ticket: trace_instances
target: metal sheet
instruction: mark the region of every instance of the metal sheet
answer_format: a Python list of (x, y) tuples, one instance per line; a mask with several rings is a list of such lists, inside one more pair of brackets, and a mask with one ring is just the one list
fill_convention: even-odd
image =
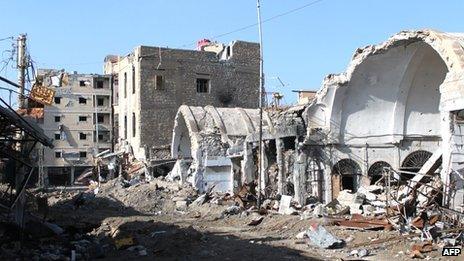
[(55, 90), (42, 86), (38, 85), (34, 85), (30, 93), (30, 98), (42, 104), (47, 105), (51, 105), (53, 101), (55, 94)]

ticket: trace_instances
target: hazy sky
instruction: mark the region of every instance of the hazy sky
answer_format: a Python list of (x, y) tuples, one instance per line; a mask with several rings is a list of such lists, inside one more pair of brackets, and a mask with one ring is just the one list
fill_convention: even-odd
[[(136, 45), (149, 45), (193, 49), (197, 40), (207, 38), (227, 43), (234, 40), (258, 41), (258, 32), (255, 26), (219, 37), (215, 37), (256, 23), (256, 0), (148, 0), (116, 1), (112, 0), (48, 1), (21, 0), (15, 1), (0, 0), (0, 39), (27, 32), (29, 49), (36, 66), (42, 68), (52, 68), (89, 73), (102, 73), (103, 58), (108, 54), (128, 54)], [(464, 1), (428, 0), (390, 0), (386, 1), (364, 0), (262, 0), (262, 18), (266, 19), (309, 4), (315, 3), (291, 13), (263, 23), (264, 55), (267, 91), (278, 91), (284, 93), (284, 101), (288, 103), (294, 102), (296, 96), (291, 89), (318, 89), (325, 74), (343, 72), (356, 48), (381, 42), (401, 30), (429, 28), (452, 32), (464, 32), (462, 17), (464, 10)], [(1, 60), (7, 59), (12, 45), (8, 39), (0, 42)], [(16, 70), (8, 66), (0, 74), (16, 81)], [(8, 97), (8, 91), (0, 91), (2, 97)], [(286, 85), (281, 85), (276, 77), (280, 78)], [(1, 82), (0, 87), (7, 87)]]

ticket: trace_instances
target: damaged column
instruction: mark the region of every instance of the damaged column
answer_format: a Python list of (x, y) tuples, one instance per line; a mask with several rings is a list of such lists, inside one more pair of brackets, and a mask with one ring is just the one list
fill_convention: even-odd
[(254, 179), (254, 172), (255, 172), (254, 168), (252, 150), (251, 146), (248, 142), (244, 142), (243, 156), (243, 160), (241, 162), (241, 167), (242, 175), (241, 179), (243, 184), (247, 184), (251, 183)]
[(298, 147), (295, 156), (296, 157), (294, 165), (293, 175), (294, 185), (294, 189), (295, 193), (294, 198), (300, 205), (304, 205), (307, 192), (306, 190), (307, 188), (306, 184), (307, 182), (307, 174), (306, 176), (307, 162), (308, 158), (306, 153), (303, 152), (302, 144), (298, 143)]
[(278, 189), (277, 193), (280, 195), (283, 195), (284, 187), (283, 189), (284, 183), (284, 159), (283, 154), (284, 146), (283, 141), (281, 138), (277, 138), (276, 141), (276, 157), (278, 169), (277, 189)]

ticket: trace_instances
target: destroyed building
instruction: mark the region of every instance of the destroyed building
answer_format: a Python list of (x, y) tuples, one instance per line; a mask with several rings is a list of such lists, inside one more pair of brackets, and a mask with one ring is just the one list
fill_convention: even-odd
[[(308, 197), (314, 197), (323, 202), (330, 202), (343, 190), (356, 192), (360, 186), (373, 184), (382, 179), (385, 168), (394, 171), (398, 179), (419, 181), (422, 177), (433, 174), (441, 176), (444, 192), (443, 204), (462, 211), (464, 199), (464, 189), (462, 176), (464, 159), (461, 129), (463, 121), (464, 89), (462, 82), (464, 63), (463, 35), (459, 34), (442, 33), (430, 30), (400, 32), (381, 44), (358, 49), (345, 73), (327, 76), (314, 99), (302, 109), (297, 107), (284, 119), (266, 113), (264, 124), (265, 171), (262, 179), (265, 194), (293, 195), (295, 201), (304, 205)], [(221, 156), (228, 158), (238, 157), (235, 168), (222, 169), (224, 173), (231, 169), (240, 170), (239, 174), (230, 170), (229, 181), (240, 185), (257, 179), (257, 146), (258, 138), (256, 129), (246, 129), (246, 124), (242, 126), (241, 142), (226, 142), (228, 130), (226, 122), (246, 122), (246, 116), (257, 112), (241, 113), (221, 114), (222, 109), (181, 107), (176, 118), (171, 156), (182, 158), (191, 158), (197, 164), (194, 169), (188, 164), (184, 167), (191, 173), (208, 172), (208, 165), (215, 166), (219, 165), (207, 160), (209, 151), (215, 151), (216, 145), (197, 141), (198, 137), (211, 136), (211, 131), (206, 131), (205, 124), (213, 126), (219, 144), (229, 144)], [(255, 128), (259, 124), (254, 117), (247, 117)], [(234, 160), (224, 160), (221, 165), (233, 166)], [(304, 134), (298, 131), (301, 126), (305, 129)], [(191, 182), (202, 188), (194, 178)], [(279, 130), (274, 126), (280, 122)]]
[(204, 40), (199, 42), (198, 50), (185, 50), (160, 47), (138, 46), (129, 55), (120, 57), (107, 57), (105, 67), (105, 73), (114, 75), (113, 79), (117, 79), (118, 90), (117, 94), (118, 100), (115, 109), (115, 123), (118, 127), (119, 138), (128, 141), (132, 147), (137, 158), (149, 162), (153, 160), (161, 160), (169, 158), (171, 135), (175, 116), (179, 106), (184, 104), (192, 106), (204, 106), (208, 105), (224, 107), (233, 107), (256, 108), (258, 103), (259, 67), (259, 45), (255, 43), (236, 41), (225, 45)]
[[(210, 189), (223, 192), (237, 192), (242, 186), (252, 183), (256, 178), (259, 137), (259, 109), (232, 108), (198, 107), (184, 105), (179, 108), (175, 121), (171, 148), (172, 157), (178, 159), (169, 178), (178, 178), (183, 182), (189, 182), (201, 191)], [(292, 155), (283, 155), (284, 149), (294, 151), (298, 139), (304, 135), (305, 128), (301, 115), (305, 106), (297, 106), (284, 110), (270, 109), (263, 112), (263, 136), (265, 153), (264, 168), (270, 172), (265, 178), (269, 187), (264, 189), (269, 191), (282, 190), (282, 184), (277, 182), (279, 176), (284, 176), (284, 171), (292, 171), (289, 167), (285, 167), (284, 158)]]
[[(358, 49), (355, 53), (346, 72), (338, 75), (330, 75), (325, 78), (322, 89), (318, 93), (315, 99), (305, 112), (308, 125), (306, 140), (307, 150), (312, 155), (310, 163), (317, 168), (310, 170), (319, 173), (317, 178), (322, 183), (319, 193), (326, 202), (337, 196), (338, 192), (344, 189), (355, 191), (362, 184), (375, 182), (381, 175), (382, 168), (386, 167), (411, 173), (418, 172), (429, 159), (436, 161), (442, 158), (441, 178), (444, 184), (445, 204), (462, 211), (463, 195), (462, 162), (464, 162), (462, 144), (462, 109), (464, 109), (464, 87), (462, 81), (464, 62), (463, 35), (426, 30), (424, 31), (402, 31), (381, 44)], [(410, 179), (415, 175), (402, 175), (402, 179)]]
[(46, 185), (59, 185), (72, 184), (77, 176), (87, 169), (93, 166), (93, 156), (99, 152), (112, 149), (112, 109), (111, 102), (112, 98), (110, 77), (104, 75), (68, 73), (61, 70), (38, 69), (37, 82), (54, 90), (55, 94), (52, 104), (44, 106), (42, 117), (38, 123), (48, 137), (53, 139), (54, 148), (45, 148), (39, 167), (43, 172)]

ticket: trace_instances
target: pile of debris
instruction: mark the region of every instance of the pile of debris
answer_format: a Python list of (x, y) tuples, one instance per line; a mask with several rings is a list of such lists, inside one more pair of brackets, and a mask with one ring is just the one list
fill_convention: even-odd
[[(464, 214), (455, 211), (442, 206), (443, 192), (443, 185), (438, 175), (434, 174), (430, 175), (418, 174), (409, 180), (401, 180), (400, 176), (401, 172), (390, 170), (384, 179), (379, 180), (376, 185), (362, 186), (354, 193), (348, 190), (340, 191), (336, 199), (326, 204), (314, 202), (305, 206), (301, 206), (295, 202), (291, 196), (281, 196), (278, 213), (300, 215), (301, 219), (314, 219), (323, 218), (338, 226), (348, 229), (365, 230), (396, 230), (403, 236), (414, 239), (421, 242), (414, 245), (410, 253), (410, 257), (424, 257), (423, 253), (436, 249), (436, 245), (445, 246), (456, 246), (464, 244)], [(323, 248), (335, 248), (342, 247), (343, 243), (324, 229), (314, 224), (311, 228), (298, 234), (296, 238), (307, 238), (310, 244)]]
[(147, 164), (139, 160), (134, 155), (131, 145), (126, 141), (121, 141), (120, 144), (122, 144), (120, 148), (117, 152), (110, 152), (110, 150), (106, 150), (95, 155), (94, 160), (93, 168), (83, 173), (76, 179), (75, 184), (84, 185), (88, 185), (93, 184), (94, 187), (101, 182), (106, 182), (107, 180), (111, 180), (117, 177), (128, 186), (136, 184), (142, 181), (150, 181), (152, 177), (148, 170)]

